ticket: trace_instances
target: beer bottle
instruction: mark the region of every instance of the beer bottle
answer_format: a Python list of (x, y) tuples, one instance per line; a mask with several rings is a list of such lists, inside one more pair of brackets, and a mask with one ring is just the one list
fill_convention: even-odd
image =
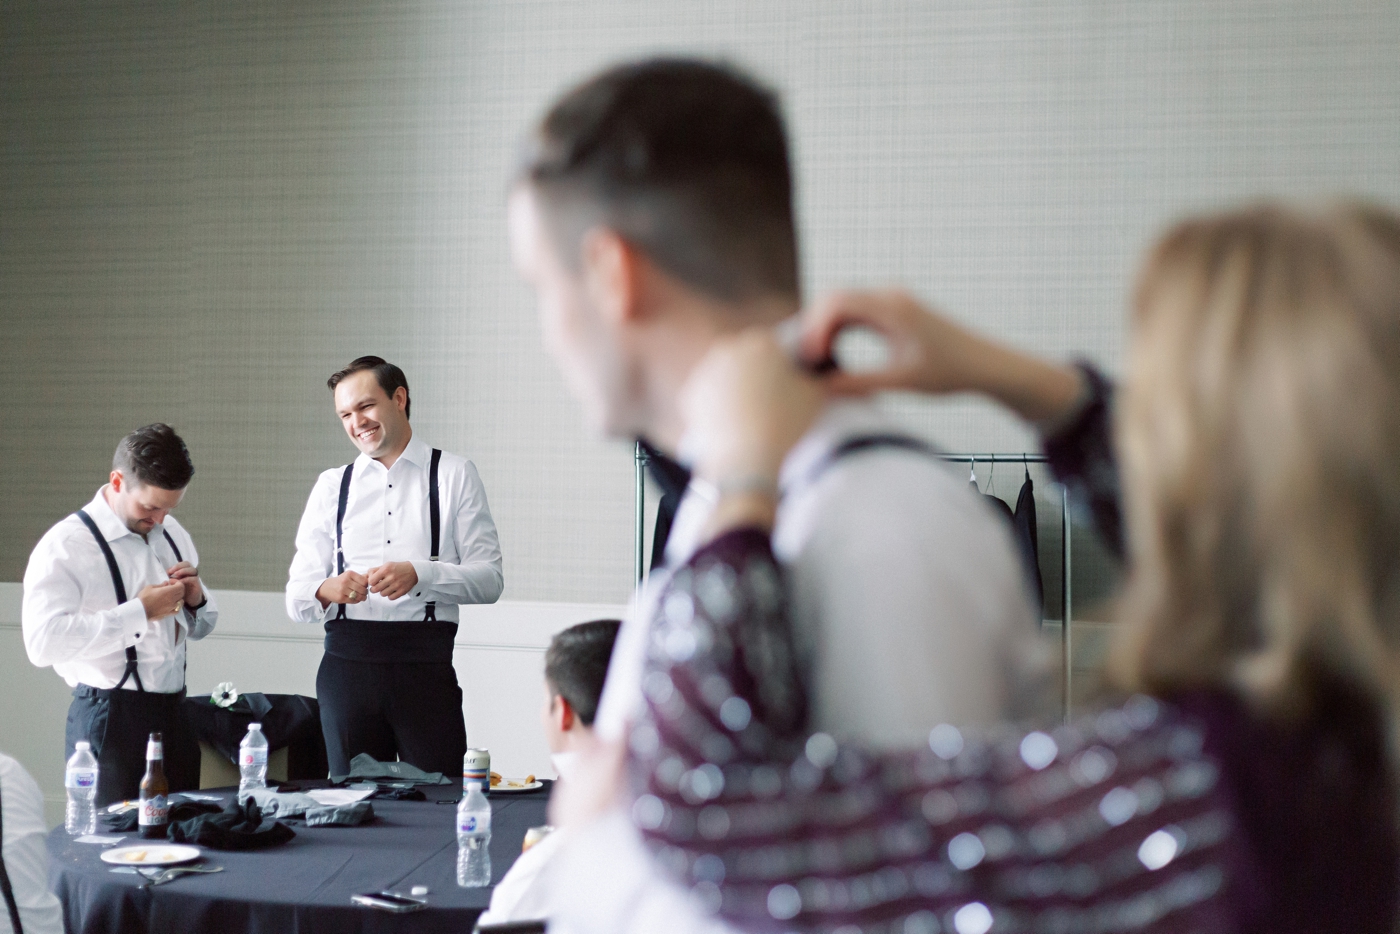
[(168, 801), (169, 785), (164, 771), (162, 733), (152, 732), (149, 737), (147, 752), (147, 768), (140, 784), (139, 795), (139, 825), (141, 836), (147, 838), (165, 838), (169, 820), (169, 806)]

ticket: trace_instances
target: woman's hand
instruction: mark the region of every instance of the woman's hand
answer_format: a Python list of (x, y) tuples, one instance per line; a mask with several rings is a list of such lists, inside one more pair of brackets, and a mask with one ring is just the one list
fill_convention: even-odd
[(686, 427), (681, 449), (697, 475), (716, 485), (722, 498), (708, 531), (710, 538), (737, 525), (755, 524), (770, 527), (777, 499), (779, 471), (786, 455), (811, 426), (825, 405), (827, 395), (819, 381), (801, 372), (781, 347), (771, 329), (754, 328), (718, 342), (695, 369), (681, 395), (681, 411)]
[(987, 339), (926, 308), (904, 291), (841, 291), (828, 296), (805, 313), (800, 352), (804, 360), (817, 361), (830, 358), (837, 335), (848, 326), (871, 328), (883, 338), (889, 350), (888, 366), (877, 371), (854, 373), (835, 371), (825, 379), (831, 392), (858, 396), (882, 390), (905, 390), (933, 394), (972, 392), (988, 395), (1030, 422), (1041, 423), (1058, 419), (1072, 408), (1080, 396), (1083, 379), (1076, 369), (1052, 364)]

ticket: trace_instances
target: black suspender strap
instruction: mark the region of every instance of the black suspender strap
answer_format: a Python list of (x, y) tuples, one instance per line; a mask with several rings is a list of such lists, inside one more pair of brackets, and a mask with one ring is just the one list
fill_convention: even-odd
[[(343, 473), (338, 498), (336, 521), (336, 571), (337, 575), (344, 573), (345, 569), (342, 546), (342, 531), (343, 521), (347, 508), (349, 491), (354, 467), (353, 463), (346, 465)], [(339, 608), (336, 619), (347, 619), (346, 605), (342, 603)]]
[(807, 474), (807, 482), (813, 482), (839, 461), (849, 456), (868, 450), (884, 448), (900, 449), (936, 458), (939, 452), (931, 445), (919, 439), (907, 435), (891, 433), (884, 433), (851, 437), (839, 444)]
[(874, 448), (899, 448), (937, 457), (937, 451), (926, 442), (906, 435), (894, 434), (880, 434), (854, 437), (846, 440), (833, 449), (827, 460), (830, 463), (855, 453)]
[[(440, 511), (440, 497), (438, 483), (439, 465), (442, 453), (440, 449), (433, 449), (431, 453), (429, 476), (429, 493), (431, 540), (431, 550), (430, 561), (435, 562), (439, 561), (441, 520)], [(435, 602), (429, 601), (425, 608), (425, 620), (436, 621), (435, 610)]]
[(162, 528), (162, 532), (173, 552), (178, 563), (184, 560), (180, 551), (173, 538), (168, 531)]
[[(127, 602), (128, 598), (125, 586), (115, 557), (108, 543), (89, 514), (79, 509), (76, 514), (87, 527), (99, 546), (107, 562), (119, 606)], [(128, 646), (125, 651), (127, 661), (124, 673), (116, 688), (121, 689), (128, 679), (134, 677), (139, 690), (144, 692), (144, 687), (137, 670), (137, 655), (134, 646)]]
[[(11, 925), (15, 934), (23, 934), (18, 906), (3, 856), (3, 847), (0, 847), (0, 890), (6, 905)], [(3, 795), (0, 791), (0, 841), (3, 841)]]
[[(442, 451), (438, 449), (432, 449), (429, 473), (429, 493), (431, 544), (430, 561), (439, 561), (441, 524), (440, 497), (438, 483), (439, 467)], [(347, 508), (353, 466), (353, 462), (344, 469), (339, 491), (336, 520), (336, 575), (344, 573), (345, 569), (342, 545), (343, 521)], [(426, 605), (426, 620), (436, 622), (434, 601)], [(347, 619), (346, 604), (340, 604), (335, 620)]]

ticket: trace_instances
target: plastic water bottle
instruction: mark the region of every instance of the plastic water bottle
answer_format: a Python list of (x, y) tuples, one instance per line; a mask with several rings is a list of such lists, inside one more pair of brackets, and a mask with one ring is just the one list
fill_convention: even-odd
[(491, 835), (491, 806), (479, 783), (472, 783), (460, 803), (457, 812), (457, 833), (459, 848), (457, 871), (457, 885), (464, 887), (484, 887), (490, 885), (492, 876), (489, 846)]
[(253, 789), (265, 788), (268, 756), (268, 742), (261, 729), (261, 724), (256, 722), (249, 725), (247, 733), (240, 744), (239, 762), (240, 774), (239, 796), (241, 801), (243, 795)]
[(65, 829), (70, 835), (84, 835), (97, 833), (97, 811), (95, 805), (99, 771), (98, 762), (91, 752), (89, 741), (75, 742), (75, 753), (67, 762), (65, 780), (67, 798)]

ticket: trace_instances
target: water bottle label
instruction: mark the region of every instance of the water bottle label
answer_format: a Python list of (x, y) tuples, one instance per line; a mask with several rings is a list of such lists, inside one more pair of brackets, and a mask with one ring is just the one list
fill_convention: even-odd
[(142, 826), (163, 825), (168, 823), (169, 810), (167, 796), (159, 795), (142, 801), (140, 806), (139, 823)]
[(265, 749), (245, 749), (241, 750), (240, 759), (240, 764), (245, 767), (250, 766), (260, 766), (266, 764), (268, 756), (267, 750)]
[(485, 833), (490, 831), (490, 821), (489, 817), (484, 818), (476, 814), (468, 814), (460, 818), (458, 825), (459, 832), (466, 833)]
[(95, 787), (97, 782), (98, 772), (95, 770), (72, 770), (68, 772), (66, 785), (70, 788), (86, 789)]

